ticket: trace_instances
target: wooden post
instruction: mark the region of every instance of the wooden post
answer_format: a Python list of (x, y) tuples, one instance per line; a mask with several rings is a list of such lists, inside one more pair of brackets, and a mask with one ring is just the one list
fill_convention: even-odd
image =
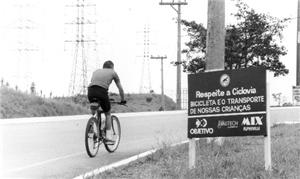
[(267, 121), (267, 136), (264, 137), (264, 152), (265, 166), (265, 170), (270, 171), (272, 171), (271, 158), (271, 132), (270, 125), (271, 127), (270, 120), (270, 86), (268, 82), (267, 83), (267, 93), (266, 95), (267, 99), (266, 104), (267, 112), (266, 117), (267, 115), (266, 123)]
[(196, 144), (195, 139), (189, 139), (189, 169), (193, 169), (195, 168), (196, 160)]
[[(207, 71), (209, 71), (224, 70), (225, 48), (225, 0), (208, 0), (208, 10), (207, 33), (207, 50), (206, 54), (207, 56), (206, 67)], [(195, 139), (190, 139), (189, 142), (189, 169), (195, 168), (196, 154)], [(221, 145), (222, 141), (222, 137), (219, 142)]]
[(225, 0), (208, 0), (208, 12), (207, 33), (207, 53), (206, 51), (207, 58), (206, 65), (206, 69), (210, 71), (217, 70), (224, 70), (225, 48)]
[[(208, 12), (207, 33), (207, 49), (206, 53), (207, 57), (206, 66), (206, 72), (212, 71), (223, 70), (224, 70), (225, 50), (225, 1), (223, 0), (209, 0), (208, 3)], [(223, 138), (218, 138), (217, 140), (219, 145), (222, 145), (223, 141)], [(212, 138), (208, 138), (207, 143), (211, 142)]]

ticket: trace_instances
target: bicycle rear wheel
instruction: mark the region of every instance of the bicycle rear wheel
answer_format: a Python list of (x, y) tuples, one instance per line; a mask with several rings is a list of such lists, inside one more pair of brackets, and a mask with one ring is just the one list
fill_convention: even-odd
[(97, 154), (99, 149), (100, 143), (101, 145), (98, 135), (99, 137), (99, 132), (97, 120), (97, 119), (93, 117), (91, 118), (90, 118), (87, 124), (85, 134), (85, 145), (87, 153), (90, 157), (95, 157)]
[(118, 147), (120, 142), (121, 136), (121, 126), (119, 120), (116, 116), (112, 115), (111, 117), (112, 127), (113, 134), (112, 139), (114, 142), (113, 144), (107, 143), (108, 144), (104, 143), (104, 145), (106, 150), (111, 153), (117, 150)]

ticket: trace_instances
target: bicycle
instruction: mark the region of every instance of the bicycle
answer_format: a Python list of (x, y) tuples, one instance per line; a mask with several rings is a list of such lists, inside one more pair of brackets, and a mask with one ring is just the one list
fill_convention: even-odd
[[(117, 116), (113, 115), (111, 115), (111, 124), (113, 135), (113, 140), (108, 140), (105, 138), (106, 134), (105, 119), (105, 117), (101, 117), (104, 113), (100, 108), (100, 104), (97, 102), (92, 102), (94, 103), (90, 103), (90, 108), (92, 115), (92, 117), (88, 120), (85, 133), (85, 145), (87, 153), (91, 158), (96, 156), (98, 152), (99, 148), (99, 146), (103, 143), (105, 147), (106, 150), (110, 153), (116, 151), (119, 145), (121, 137), (121, 127), (120, 122)], [(120, 105), (124, 105), (117, 102), (111, 101), (111, 103), (115, 103)]]

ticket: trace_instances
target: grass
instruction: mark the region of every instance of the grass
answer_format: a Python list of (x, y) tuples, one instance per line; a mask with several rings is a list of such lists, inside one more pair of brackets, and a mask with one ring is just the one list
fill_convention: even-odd
[(164, 144), (161, 149), (154, 154), (137, 161), (130, 163), (129, 165), (108, 171), (94, 178), (171, 178), (209, 178), (213, 179), (217, 178), (258, 179), (265, 178), (269, 179), (278, 178), (296, 179), (300, 178), (300, 124), (296, 125), (277, 125), (271, 128), (272, 156), (272, 174), (264, 170), (264, 145), (262, 137), (234, 137), (226, 138), (224, 143), (221, 147), (213, 143), (207, 144), (205, 139), (202, 139), (197, 142), (197, 155), (196, 168), (192, 170), (188, 170), (188, 144), (175, 147), (170, 147)]
[(33, 95), (28, 94), (5, 87), (1, 87), (0, 92), (0, 118), (9, 118), (32, 117), (52, 116), (67, 115), (71, 115), (86, 114), (89, 112), (87, 108), (77, 104), (67, 101), (60, 101), (53, 99), (48, 99)]
[[(89, 103), (86, 95), (78, 95), (70, 97), (65, 97), (43, 98), (36, 95), (32, 95), (17, 91), (7, 87), (0, 87), (0, 118), (9, 118), (32, 117), (55, 116), (72, 115), (89, 114)], [(128, 112), (157, 111), (159, 111), (161, 104), (160, 95), (154, 94), (126, 94), (125, 99), (128, 101), (127, 106), (113, 105), (112, 110), (113, 113)], [(165, 102), (166, 106), (165, 110), (175, 110), (175, 104), (173, 100), (169, 97), (165, 97)], [(114, 101), (120, 101), (119, 95), (111, 93), (109, 97), (116, 100)]]

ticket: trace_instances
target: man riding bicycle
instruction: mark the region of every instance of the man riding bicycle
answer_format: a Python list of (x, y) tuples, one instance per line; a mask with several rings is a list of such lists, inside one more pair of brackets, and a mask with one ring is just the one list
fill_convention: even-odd
[(111, 124), (111, 106), (110, 101), (108, 95), (108, 90), (110, 85), (113, 79), (118, 89), (121, 99), (120, 105), (121, 104), (126, 104), (126, 102), (124, 98), (124, 91), (120, 81), (119, 77), (115, 71), (114, 70), (114, 65), (112, 61), (105, 61), (103, 65), (103, 69), (99, 69), (93, 72), (93, 73), (90, 84), (88, 86), (88, 99), (90, 103), (95, 102), (99, 102), (100, 105), (102, 109), (105, 114), (106, 120), (106, 139), (109, 140), (112, 135)]

